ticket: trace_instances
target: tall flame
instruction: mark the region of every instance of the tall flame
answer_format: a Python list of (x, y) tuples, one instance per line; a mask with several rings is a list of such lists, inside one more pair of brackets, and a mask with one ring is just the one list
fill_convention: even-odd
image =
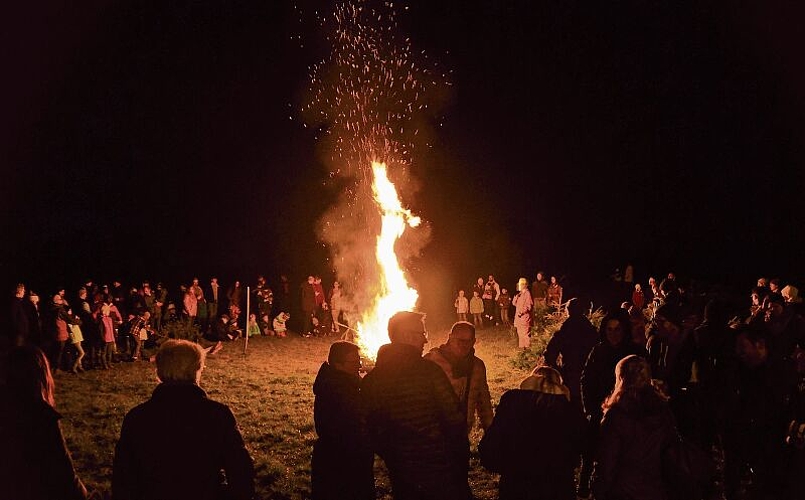
[(365, 356), (375, 359), (379, 347), (388, 342), (387, 324), (389, 319), (398, 311), (411, 310), (415, 307), (418, 297), (418, 292), (409, 286), (401, 269), (394, 248), (396, 241), (402, 236), (407, 226), (416, 227), (421, 223), (419, 218), (403, 207), (394, 184), (388, 179), (386, 165), (378, 162), (372, 162), (373, 180), (372, 188), (374, 197), (382, 216), (381, 231), (377, 239), (376, 256), (380, 271), (378, 282), (378, 292), (368, 309), (364, 311), (356, 329), (359, 333), (357, 340)]

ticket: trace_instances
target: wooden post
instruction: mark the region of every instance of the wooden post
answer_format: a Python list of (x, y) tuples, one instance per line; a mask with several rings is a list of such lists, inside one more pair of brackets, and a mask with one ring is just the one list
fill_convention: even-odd
[(250, 287), (247, 286), (246, 317), (246, 323), (244, 331), (244, 348), (243, 353), (246, 354), (248, 346), (249, 335), (248, 334), (249, 325), (250, 307)]

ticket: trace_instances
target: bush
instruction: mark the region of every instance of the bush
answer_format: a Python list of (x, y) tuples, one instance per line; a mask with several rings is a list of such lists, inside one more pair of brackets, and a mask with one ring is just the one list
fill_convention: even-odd
[[(531, 340), (530, 349), (520, 349), (511, 360), (512, 367), (526, 371), (530, 371), (543, 363), (544, 353), (550, 340), (564, 322), (567, 316), (550, 312), (547, 307), (537, 307), (535, 311), (530, 333)], [(589, 312), (586, 316), (597, 330), (605, 314), (601, 307)]]
[(165, 324), (160, 334), (168, 338), (189, 340), (190, 341), (197, 342), (201, 337), (201, 333), (198, 325), (194, 325), (188, 326), (186, 322), (178, 320)]

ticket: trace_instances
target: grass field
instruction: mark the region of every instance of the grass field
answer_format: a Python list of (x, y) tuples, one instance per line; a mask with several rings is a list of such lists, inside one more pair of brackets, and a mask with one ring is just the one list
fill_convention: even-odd
[[(229, 405), (237, 418), (243, 435), (255, 463), (258, 495), (263, 499), (302, 499), (310, 497), (310, 458), (315, 438), (312, 384), (334, 338), (305, 338), (292, 335), (286, 338), (263, 337), (250, 339), (248, 353), (243, 355), (243, 340), (227, 344), (221, 352), (209, 358), (200, 384), (211, 398)], [(109, 494), (114, 450), (124, 415), (133, 407), (149, 398), (157, 382), (153, 363), (139, 362), (117, 363), (111, 371), (94, 370), (78, 375), (60, 373), (56, 376), (57, 408), (63, 415), (62, 426), (79, 474), (88, 486)], [(527, 372), (513, 366), (511, 361), (517, 350), (514, 334), (502, 329), (479, 330), (475, 353), (487, 364), (488, 378), (494, 405), (505, 390), (516, 387)], [(476, 449), (481, 432), (475, 429), (471, 435), (473, 455), (469, 480), (477, 499), (497, 498), (497, 478), (479, 466)], [(381, 461), (376, 461), (377, 498), (390, 498), (388, 480)], [(426, 350), (439, 345), (447, 339), (445, 330), (433, 331)]]

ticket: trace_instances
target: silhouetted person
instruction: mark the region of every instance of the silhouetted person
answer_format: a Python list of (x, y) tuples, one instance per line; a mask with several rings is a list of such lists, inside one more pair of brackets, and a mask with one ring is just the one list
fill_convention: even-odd
[(582, 372), (581, 385), (583, 409), (589, 421), (585, 448), (582, 455), (582, 465), (579, 477), (579, 496), (585, 498), (589, 495), (590, 480), (598, 444), (600, 424), (603, 417), (602, 403), (615, 387), (615, 367), (620, 360), (629, 355), (642, 353), (643, 349), (632, 342), (630, 318), (625, 310), (619, 308), (605, 316), (600, 325), (598, 342), (589, 355)]
[[(598, 341), (598, 335), (594, 327), (585, 315), (585, 304), (578, 299), (570, 301), (567, 308), (569, 316), (548, 343), (545, 353), (545, 363), (559, 371), (565, 384), (570, 390), (572, 402), (581, 408), (581, 398), (580, 383), (581, 375), (589, 353)], [(560, 355), (562, 361), (560, 366), (558, 359)]]
[(3, 464), (0, 468), (0, 498), (19, 500), (74, 500), (87, 498), (87, 491), (76, 473), (59, 425), (60, 415), (54, 408), (54, 383), (47, 358), (39, 348), (32, 346), (24, 346), (13, 348), (4, 362), (6, 383), (0, 397), (0, 405), (3, 409), (0, 415), (0, 456)]
[(601, 426), (599, 453), (595, 468), (593, 487), (594, 498), (604, 500), (612, 499), (665, 500), (669, 498), (668, 486), (665, 482), (662, 472), (663, 452), (678, 438), (674, 419), (665, 397), (652, 383), (651, 372), (648, 362), (642, 357), (631, 355), (618, 362), (616, 369), (616, 383), (613, 392), (604, 402), (604, 416)]
[(381, 347), (377, 355), (376, 367), (363, 379), (361, 398), (367, 413), (367, 424), (374, 449), (388, 466), (394, 499), (442, 500), (467, 499), (471, 497), (467, 478), (469, 451), (465, 418), (459, 407), (458, 399), (449, 381), (439, 366), (421, 357), (427, 338), (423, 315), (411, 312), (399, 312), (389, 320), (388, 329), (391, 343)]
[(313, 500), (375, 499), (373, 468), (374, 456), (369, 444), (363, 419), (359, 410), (359, 397), (361, 357), (358, 346), (352, 343), (340, 341), (330, 347), (328, 359), (320, 368), (313, 386), (315, 396), (314, 419), (318, 439), (313, 448), (311, 471)]
[(578, 463), (586, 421), (580, 409), (570, 402), (570, 391), (562, 382), (561, 375), (553, 368), (541, 366), (522, 382), (519, 389), (509, 390), (502, 396), (491, 426), (485, 433), (479, 445), (482, 466), (501, 475), (499, 487), (500, 500), (576, 500), (574, 485), (574, 470)]
[(222, 498), (242, 500), (251, 499), (254, 495), (254, 472), (251, 457), (246, 449), (234, 416), (226, 405), (210, 400), (198, 385), (204, 365), (205, 353), (198, 344), (182, 340), (167, 340), (156, 354), (157, 377), (160, 381), (150, 400), (132, 409), (123, 420), (120, 439), (116, 445), (113, 469), (112, 487), (114, 500), (148, 500), (173, 499), (216, 500)]
[[(16, 286), (15, 295), (11, 303), (11, 329), (8, 331), (0, 332), (2, 343), (0, 343), (0, 349), (18, 345), (23, 345), (27, 341), (30, 331), (30, 327), (28, 315), (26, 312), (25, 299), (25, 285), (21, 283)], [(9, 333), (11, 337), (6, 337)]]

